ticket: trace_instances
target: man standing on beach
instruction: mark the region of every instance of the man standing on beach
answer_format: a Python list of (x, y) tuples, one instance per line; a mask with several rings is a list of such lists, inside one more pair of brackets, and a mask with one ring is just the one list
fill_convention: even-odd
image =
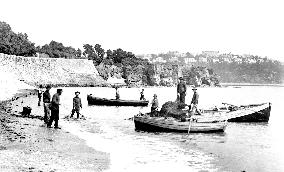
[(47, 125), (50, 118), (50, 112), (49, 105), (50, 107), (51, 96), (49, 92), (51, 88), (51, 86), (49, 85), (47, 85), (46, 90), (43, 94), (44, 110), (44, 121)]
[(179, 79), (180, 81), (177, 86), (177, 92), (179, 99), (180, 103), (185, 103), (186, 89), (186, 85), (183, 78), (181, 76)]
[(76, 111), (77, 114), (77, 119), (79, 118), (80, 110), (82, 107), (81, 98), (79, 96), (80, 92), (78, 91), (75, 92), (75, 97), (73, 99), (73, 107), (71, 115), (71, 119)]
[(51, 128), (51, 126), (53, 122), (53, 120), (55, 121), (54, 128), (57, 129), (61, 129), (58, 125), (59, 116), (59, 112), (60, 98), (61, 93), (62, 95), (63, 90), (61, 89), (57, 89), (57, 93), (54, 94), (52, 98), (51, 105), (50, 110), (51, 108), (51, 116), (49, 122), (47, 126), (49, 128)]

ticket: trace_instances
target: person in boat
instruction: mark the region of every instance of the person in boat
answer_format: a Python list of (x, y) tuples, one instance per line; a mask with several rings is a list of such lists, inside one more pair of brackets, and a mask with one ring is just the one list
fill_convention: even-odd
[(151, 104), (152, 104), (151, 109), (151, 113), (153, 116), (157, 116), (156, 115), (158, 111), (159, 103), (158, 104), (157, 94), (154, 94), (153, 98), (154, 97)]
[(140, 93), (140, 100), (146, 100), (144, 96), (144, 89), (142, 89), (142, 91)]
[(197, 111), (198, 115), (201, 115), (201, 113), (198, 108), (199, 93), (198, 95), (197, 90), (197, 88), (196, 87), (192, 88), (192, 89), (194, 93), (191, 101), (191, 110), (194, 115)]
[(181, 103), (185, 103), (186, 89), (186, 85), (183, 78), (181, 76), (179, 79), (180, 81), (177, 86), (177, 97), (179, 97), (179, 102)]
[(77, 118), (79, 118), (80, 112), (81, 108), (82, 110), (82, 105), (81, 98), (79, 96), (80, 92), (78, 91), (75, 92), (75, 97), (73, 99), (73, 107), (71, 115), (71, 119), (76, 111), (77, 115)]
[(51, 126), (54, 120), (55, 123), (54, 126), (55, 129), (60, 129), (59, 125), (58, 127), (59, 113), (60, 97), (62, 94), (63, 90), (61, 89), (57, 89), (57, 93), (54, 94), (52, 98), (50, 109), (51, 109), (51, 116), (49, 121), (47, 125), (48, 128), (51, 128)]
[(44, 112), (44, 122), (47, 124), (50, 118), (50, 110), (49, 108), (51, 100), (51, 96), (49, 90), (50, 92), (51, 86), (49, 85), (47, 85), (46, 90), (43, 94), (43, 98)]
[(116, 91), (116, 97), (115, 95), (117, 101), (118, 99), (119, 101), (120, 97), (118, 89), (118, 86), (115, 87)]
[(41, 100), (43, 91), (43, 87), (44, 86), (40, 85), (38, 91), (37, 89), (38, 95), (38, 106), (41, 106)]

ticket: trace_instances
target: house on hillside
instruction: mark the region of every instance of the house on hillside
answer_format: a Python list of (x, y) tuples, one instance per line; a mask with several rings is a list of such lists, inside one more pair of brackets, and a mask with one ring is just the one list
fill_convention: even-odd
[(153, 63), (166, 63), (166, 59), (165, 61), (163, 57), (158, 57), (152, 60)]
[(152, 61), (152, 57), (151, 54), (146, 54), (141, 56), (142, 59), (147, 59), (150, 63)]
[(206, 57), (217, 57), (219, 53), (219, 51), (202, 51), (202, 55), (204, 55)]
[(185, 64), (189, 64), (196, 63), (196, 62), (195, 58), (184, 58)]
[(199, 61), (198, 59), (199, 62), (205, 62), (203, 63), (207, 62), (207, 58), (205, 57), (201, 57), (203, 56), (199, 57)]
[(171, 57), (169, 60), (169, 62), (178, 62), (178, 57), (174, 56), (176, 57)]

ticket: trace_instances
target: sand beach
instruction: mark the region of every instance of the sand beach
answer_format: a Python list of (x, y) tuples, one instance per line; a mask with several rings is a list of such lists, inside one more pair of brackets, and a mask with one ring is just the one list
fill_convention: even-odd
[(1, 84), (0, 123), (0, 171), (102, 171), (108, 168), (110, 163), (109, 154), (97, 151), (87, 146), (85, 141), (71, 134), (63, 129), (46, 128), (43, 121), (43, 106), (36, 107), (36, 104), (32, 109), (31, 116), (25, 117), (21, 115), (23, 107), (37, 101), (37, 96), (34, 88), (13, 78), (2, 77)]

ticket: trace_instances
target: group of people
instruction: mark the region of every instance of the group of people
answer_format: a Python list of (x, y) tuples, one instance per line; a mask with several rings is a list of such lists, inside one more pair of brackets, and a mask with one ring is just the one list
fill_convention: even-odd
[[(187, 89), (186, 84), (183, 78), (181, 76), (179, 79), (179, 82), (177, 86), (177, 102), (178, 100), (180, 104), (181, 103), (185, 104), (185, 100), (186, 94)], [(197, 88), (196, 87), (192, 88), (193, 92), (194, 92), (193, 95), (189, 108), (190, 107), (189, 111), (193, 113), (195, 113), (195, 112), (200, 115), (201, 115), (201, 113), (199, 109), (198, 110), (198, 106), (199, 94), (197, 92)], [(151, 113), (155, 113), (153, 112), (158, 111), (159, 104), (158, 101), (157, 96), (158, 95), (154, 94), (153, 99), (151, 103), (152, 104), (151, 109)], [(143, 88), (141, 93), (144, 91)], [(143, 96), (144, 98), (144, 93)], [(142, 98), (142, 94), (141, 95)], [(141, 101), (141, 98), (140, 99)]]
[[(50, 91), (51, 87), (52, 86), (48, 85), (47, 84), (46, 89), (43, 93), (42, 88), (43, 88), (41, 85), (38, 91), (38, 106), (42, 105), (41, 104), (41, 99), (43, 96), (44, 114), (44, 121), (48, 128), (51, 128), (53, 121), (54, 123), (54, 128), (56, 129), (60, 129), (59, 125), (58, 124), (59, 116), (60, 96), (62, 95), (63, 91), (62, 89), (57, 89), (56, 93), (51, 97)], [(81, 99), (79, 96), (80, 92), (78, 91), (75, 92), (75, 96), (73, 99), (73, 107), (71, 113), (71, 118), (73, 117), (76, 112), (77, 114), (77, 118), (79, 118), (80, 112), (80, 111), (82, 108), (82, 104)]]
[[(40, 85), (38, 91), (38, 106), (42, 105), (41, 104), (41, 99), (43, 96), (44, 114), (44, 121), (49, 129), (54, 121), (54, 128), (60, 129), (59, 125), (58, 127), (59, 113), (60, 97), (63, 91), (62, 89), (57, 89), (57, 92), (51, 97), (50, 92), (51, 86), (47, 85), (46, 89), (43, 93), (43, 89), (42, 85)], [(186, 90), (187, 92), (186, 84), (183, 79), (184, 78), (180, 77), (179, 82), (177, 86), (177, 100), (181, 103), (185, 104)], [(73, 99), (73, 106), (71, 114), (71, 118), (73, 117), (75, 113), (77, 114), (77, 118), (79, 118), (80, 112), (82, 108), (82, 104), (81, 99), (79, 96), (80, 92), (76, 91), (75, 93), (75, 97)], [(202, 114), (201, 113), (198, 108), (198, 103), (199, 95), (197, 92), (197, 88), (192, 88), (192, 89), (194, 93), (191, 102), (190, 107), (190, 111), (193, 113), (197, 112), (200, 116)], [(153, 99), (151, 103), (151, 112), (154, 113), (158, 111), (159, 105), (157, 94), (154, 94)], [(144, 92), (144, 88), (140, 93), (140, 100), (145, 100)], [(118, 91), (118, 87), (115, 87), (116, 91), (116, 100), (120, 99), (120, 96)]]

